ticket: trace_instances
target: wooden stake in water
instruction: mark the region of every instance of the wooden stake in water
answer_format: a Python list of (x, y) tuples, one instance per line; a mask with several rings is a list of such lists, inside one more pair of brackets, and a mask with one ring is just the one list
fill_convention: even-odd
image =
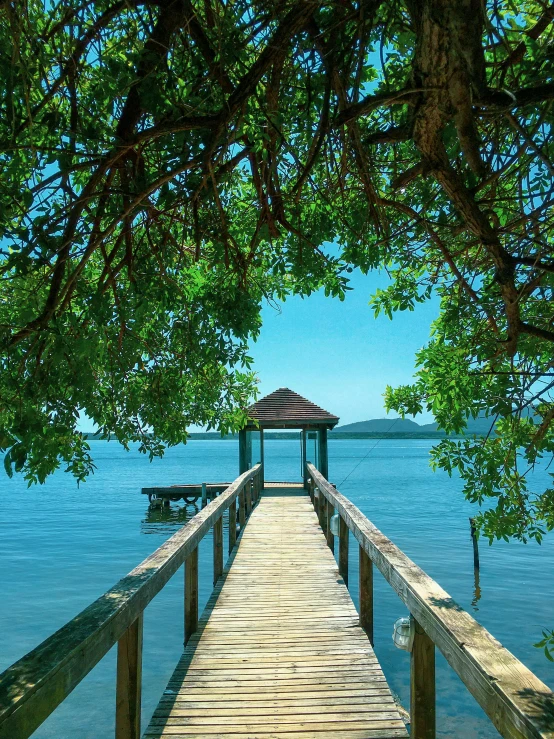
[(471, 535), (473, 547), (474, 569), (478, 571), (480, 566), (479, 559), (479, 555), (477, 534), (474, 519), (469, 517)]

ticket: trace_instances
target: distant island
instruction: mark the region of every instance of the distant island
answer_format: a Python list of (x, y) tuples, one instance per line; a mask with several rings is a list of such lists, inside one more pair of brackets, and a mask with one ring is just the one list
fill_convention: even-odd
[[(397, 418), (395, 419), (385, 418), (357, 422), (336, 427), (333, 431), (333, 435), (338, 434), (377, 434), (385, 436), (395, 436), (401, 434), (404, 438), (405, 434), (420, 436), (425, 436), (433, 438), (437, 435), (445, 436), (444, 432), (438, 429), (438, 423), (419, 424), (413, 420)], [(490, 431), (494, 420), (482, 417), (475, 419), (470, 419), (467, 424), (466, 435), (487, 435)]]
[[(339, 426), (329, 432), (329, 439), (338, 438), (380, 438), (403, 439), (415, 438), (426, 439), (434, 439), (447, 438), (445, 432), (438, 429), (437, 423), (420, 424), (409, 419), (393, 418), (383, 418), (356, 422)], [(488, 418), (469, 419), (467, 426), (466, 435), (486, 436), (490, 432), (493, 421)], [(222, 435), (216, 431), (208, 432), (191, 432), (189, 439), (194, 440), (238, 440), (238, 435), (230, 434)], [(300, 431), (274, 431), (264, 430), (264, 439), (297, 439)], [(98, 433), (85, 433), (86, 438), (90, 440), (99, 440), (103, 437)], [(455, 438), (460, 438), (460, 435), (449, 435)]]

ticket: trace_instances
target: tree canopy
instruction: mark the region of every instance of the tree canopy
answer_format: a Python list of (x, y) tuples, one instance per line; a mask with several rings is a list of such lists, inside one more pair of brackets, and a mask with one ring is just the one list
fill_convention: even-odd
[(2, 283), (0, 289), (0, 447), (6, 451), (6, 466), (40, 482), (63, 461), (80, 480), (92, 469), (90, 450), (77, 428), (79, 411), (124, 443), (138, 440), (152, 454), (185, 438), (190, 423), (231, 430), (240, 427), (255, 384), (247, 344), (259, 331), (261, 301), (323, 290), (343, 299), (351, 270), (387, 269), (392, 285), (373, 296), (373, 311), (390, 316), (439, 294), (442, 306), (428, 345), (420, 352), (414, 385), (386, 390), (387, 406), (404, 414), (430, 410), (445, 431), (462, 431), (467, 419), (485, 413), (497, 429), (489, 438), (441, 441), (433, 452), (436, 466), (461, 472), (469, 499), (489, 502), (478, 521), (487, 536), (540, 537), (554, 525), (554, 489), (534, 489), (525, 474), (539, 460), (554, 454), (553, 163), (553, 6), (542, 0), (274, 0), (51, 0), (4, 0), (1, 6), (0, 222)]

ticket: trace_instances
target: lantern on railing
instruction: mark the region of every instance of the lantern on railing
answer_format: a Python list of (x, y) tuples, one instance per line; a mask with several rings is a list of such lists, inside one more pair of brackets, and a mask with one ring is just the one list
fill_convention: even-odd
[(314, 498), (319, 498), (320, 492), (317, 486), (316, 488), (315, 486), (314, 491)]
[(339, 536), (340, 517), (338, 513), (334, 513), (330, 520), (330, 530), (333, 536)]
[(414, 624), (413, 619), (406, 617), (401, 617), (394, 622), (393, 635), (393, 641), (396, 647), (405, 651), (411, 652), (414, 638)]

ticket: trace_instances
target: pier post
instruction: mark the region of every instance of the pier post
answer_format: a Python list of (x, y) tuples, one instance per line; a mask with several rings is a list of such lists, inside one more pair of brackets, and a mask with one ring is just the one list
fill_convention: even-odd
[(213, 548), (214, 570), (214, 585), (215, 585), (223, 573), (223, 518), (221, 515), (213, 526)]
[(233, 501), (229, 508), (229, 555), (233, 550), (236, 543), (236, 501)]
[(327, 543), (331, 551), (334, 553), (334, 536), (331, 530), (331, 519), (334, 513), (334, 509), (328, 500), (326, 508), (326, 535)]
[(140, 739), (141, 733), (140, 729), (141, 709), (143, 621), (143, 613), (141, 613), (118, 641), (117, 658), (116, 701), (116, 716), (115, 739)]
[(347, 587), (348, 585), (348, 562), (349, 540), (349, 529), (341, 515), (339, 529), (339, 556), (338, 560), (339, 568), (339, 573), (342, 577)]
[(324, 534), (326, 534), (326, 513), (328, 504), (327, 500), (320, 489), (319, 502), (319, 520), (320, 526)]
[(411, 656), (411, 678), (410, 701), (411, 735), (412, 739), (435, 739), (436, 733), (435, 702), (435, 647), (433, 642), (415, 618), (411, 616), (415, 630)]
[(373, 563), (361, 545), (359, 548), (359, 607), (360, 627), (365, 631), (372, 646), (374, 645), (373, 605)]
[(244, 528), (246, 520), (245, 511), (245, 495), (244, 488), (242, 488), (239, 494), (239, 518), (240, 530), (242, 534)]
[(207, 486), (205, 482), (203, 482), (201, 487), (202, 489), (202, 507), (204, 508), (207, 504)]
[(196, 632), (198, 625), (198, 547), (196, 547), (190, 555), (185, 560), (185, 583), (184, 606), (184, 641), (185, 647), (191, 636)]

